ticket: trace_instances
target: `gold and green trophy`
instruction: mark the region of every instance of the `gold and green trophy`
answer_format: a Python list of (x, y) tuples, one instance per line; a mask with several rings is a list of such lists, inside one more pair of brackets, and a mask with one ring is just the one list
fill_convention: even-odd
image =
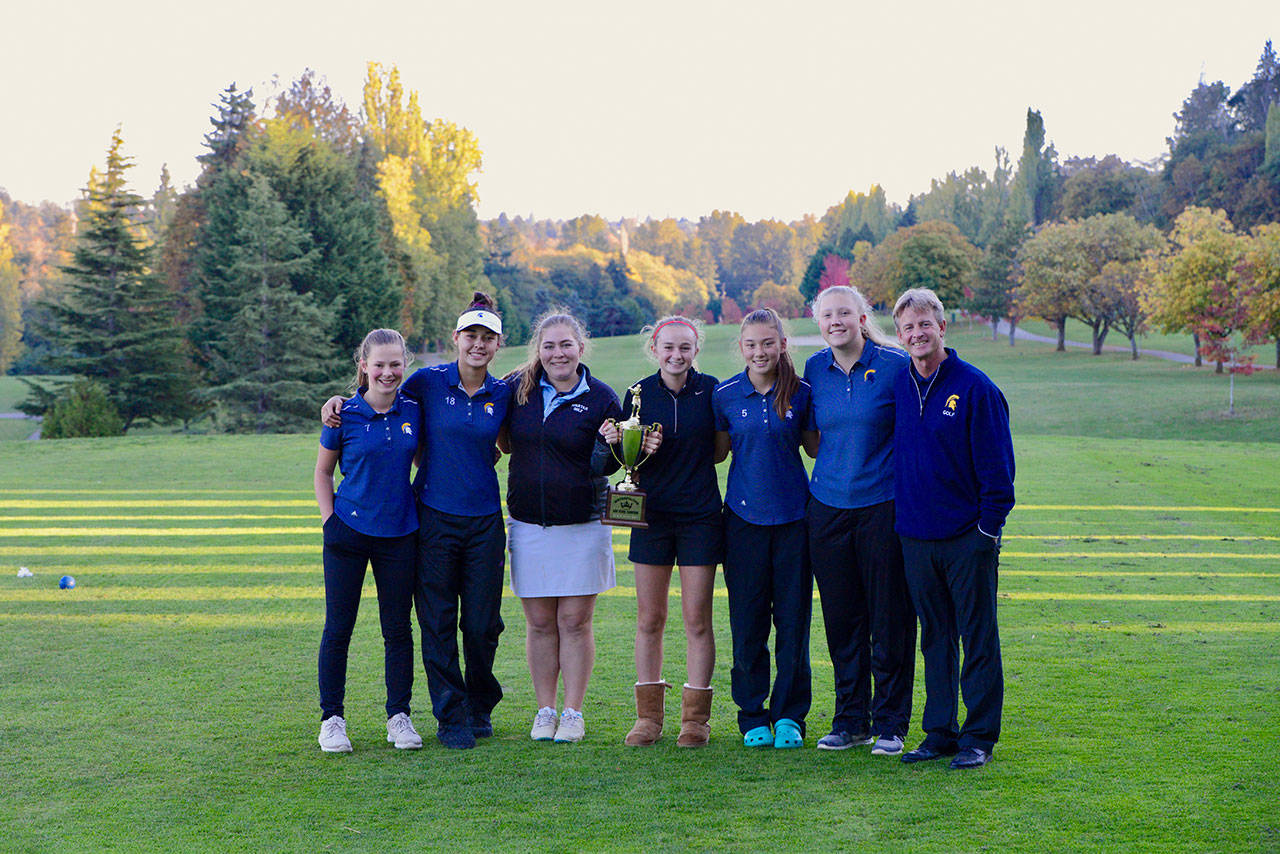
[(661, 424), (642, 425), (639, 418), (640, 402), (640, 386), (637, 384), (630, 388), (632, 408), (630, 417), (626, 421), (609, 420), (621, 433), (621, 440), (609, 448), (623, 468), (626, 475), (616, 486), (609, 485), (605, 509), (601, 522), (608, 525), (643, 528), (649, 527), (644, 518), (646, 493), (639, 488), (635, 480), (635, 473), (639, 466), (649, 458), (642, 450), (645, 439), (649, 434), (661, 430)]

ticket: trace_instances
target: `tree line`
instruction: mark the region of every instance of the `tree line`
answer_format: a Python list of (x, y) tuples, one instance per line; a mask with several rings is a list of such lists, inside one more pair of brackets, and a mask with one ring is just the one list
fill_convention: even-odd
[(1137, 338), (1150, 328), (1193, 334), (1200, 354), (1234, 370), (1249, 370), (1248, 346), (1280, 338), (1280, 62), (1268, 40), (1252, 77), (1234, 92), (1221, 81), (1197, 84), (1176, 113), (1166, 155), (1153, 163), (1129, 163), (1114, 155), (1059, 158), (1039, 112), (1029, 108), (1018, 160), (997, 147), (992, 165), (949, 173), (900, 207), (878, 186), (848, 195), (820, 216), (750, 222), (736, 212), (716, 210), (698, 219), (610, 220), (588, 213), (565, 222), (504, 214), (484, 222), (475, 213), (481, 150), (474, 133), (443, 119), (429, 120), (396, 69), (369, 64), (360, 109), (352, 110), (311, 70), (256, 105), (252, 92), (228, 86), (215, 103), (195, 185), (178, 190), (164, 171), (150, 199), (129, 190), (123, 134), (113, 134), (103, 170), (93, 169), (81, 198), (71, 207), (25, 205), (0, 192), (0, 370), (75, 375), (94, 382), (71, 391), (40, 386), (26, 409), (49, 414), (60, 399), (98, 408), (112, 431), (143, 422), (187, 424), (206, 417), (224, 431), (274, 431), (310, 425), (316, 397), (328, 392), (367, 328), (395, 325), (416, 348), (441, 348), (459, 307), (476, 288), (494, 292), (513, 342), (524, 340), (530, 320), (551, 305), (568, 305), (596, 335), (629, 334), (657, 315), (673, 311), (731, 323), (757, 305), (798, 317), (820, 288), (852, 283), (883, 304), (908, 287), (930, 286), (949, 304), (1013, 329), (1023, 317), (1044, 318), (1062, 331), (1068, 317), (1091, 328), (1095, 353), (1117, 329), (1137, 354)]

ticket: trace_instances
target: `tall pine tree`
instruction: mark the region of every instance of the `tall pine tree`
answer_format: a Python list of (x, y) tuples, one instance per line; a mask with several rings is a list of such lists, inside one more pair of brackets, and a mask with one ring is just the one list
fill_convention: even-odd
[(123, 153), (120, 128), (113, 134), (104, 172), (90, 181), (71, 263), (63, 268), (67, 285), (62, 299), (48, 305), (56, 328), (50, 331), (71, 353), (55, 358), (53, 367), (63, 373), (81, 375), (99, 381), (120, 414), (125, 430), (141, 419), (163, 424), (192, 416), (191, 393), (193, 382), (184, 332), (176, 321), (173, 296), (150, 270), (145, 229), (138, 214), (144, 201), (126, 187), (125, 172), (133, 165)]
[(296, 225), (264, 175), (248, 174), (247, 205), (241, 215), (234, 242), (225, 248), (231, 261), (225, 276), (234, 287), (236, 310), (209, 347), (213, 370), (223, 381), (206, 392), (216, 404), (216, 418), (223, 428), (237, 432), (283, 432), (311, 426), (315, 417), (315, 403), (333, 391), (326, 383), (334, 367), (334, 348), (325, 331), (332, 326), (332, 312), (317, 304), (312, 294), (298, 294), (291, 281), (314, 266), (319, 255), (306, 231)]

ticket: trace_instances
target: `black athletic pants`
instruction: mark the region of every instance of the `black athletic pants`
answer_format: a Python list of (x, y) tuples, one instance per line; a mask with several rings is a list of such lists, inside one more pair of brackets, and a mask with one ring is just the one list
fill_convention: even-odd
[[(728, 595), (733, 654), (731, 678), (732, 697), (739, 708), (738, 720), (741, 733), (788, 718), (798, 723), (803, 731), (811, 702), (811, 680), (809, 641), (812, 600), (812, 583), (804, 521), (765, 526), (751, 524), (726, 509), (724, 576)], [(774, 653), (776, 668), (771, 695), (769, 683), (770, 667), (768, 645), (771, 620), (774, 630)]]
[[(505, 565), (505, 529), (501, 513), (478, 517), (456, 516), (419, 505), (417, 584), (415, 604), (422, 637), (422, 656), (434, 713), (441, 726), (468, 726), (473, 719), (486, 721), (504, 693), (492, 670), (499, 637), (505, 626), (500, 615)], [(461, 628), (463, 655), (465, 659), (465, 677), (460, 663), (458, 637)]]
[(894, 501), (853, 509), (833, 508), (811, 497), (808, 504), (808, 531), (812, 568), (820, 595), (829, 652), (833, 664), (836, 699), (831, 731), (905, 737), (910, 725), (916, 648), (916, 618), (904, 574), (901, 542), (894, 530)]
[[(925, 668), (926, 699), (922, 722), (927, 744), (939, 748), (978, 748), (990, 752), (999, 737), (1003, 700), (1003, 673), (996, 611), (998, 548), (995, 540), (975, 529), (947, 540), (927, 541), (901, 537), (908, 585), (921, 626), (921, 645)], [(958, 691), (962, 692), (967, 714), (963, 727), (958, 727)], [(963, 667), (959, 667), (959, 643), (963, 643)]]
[(386, 714), (409, 713), (413, 675), (413, 642), (410, 619), (414, 582), (414, 534), (398, 537), (372, 537), (353, 530), (335, 513), (325, 522), (323, 554), (326, 617), (319, 653), (319, 689), (323, 720), (334, 715), (343, 716), (348, 650), (356, 619), (367, 566), (371, 563), (376, 584), (382, 635), (384, 642), (384, 666), (387, 697)]

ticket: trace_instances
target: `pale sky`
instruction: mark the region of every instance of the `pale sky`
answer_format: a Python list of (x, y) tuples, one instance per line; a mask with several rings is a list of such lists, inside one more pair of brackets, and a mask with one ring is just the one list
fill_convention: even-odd
[(714, 209), (736, 209), (750, 220), (820, 214), (850, 191), (881, 184), (893, 202), (927, 190), (931, 179), (977, 164), (990, 170), (995, 145), (1004, 146), (1016, 162), (1028, 106), (1041, 110), (1049, 139), (1063, 157), (1114, 154), (1143, 161), (1163, 154), (1177, 108), (1202, 75), (1236, 88), (1251, 76), (1266, 38), (1280, 39), (1280, 4), (1273, 0), (1035, 3), (928, 0), (906, 3), (693, 0), (493, 2), (274, 0), (199, 3), (170, 0), (4, 0), (0, 23), (0, 186), (24, 202), (73, 200), (93, 164), (102, 162), (114, 127), (121, 123), (135, 191), (150, 195), (165, 161), (179, 187), (194, 180), (213, 102), (230, 82), (253, 89), (260, 106), (274, 76), (287, 83), (312, 66), (352, 108), (358, 108), (367, 61), (399, 66), (405, 85), (418, 90), (427, 118), (442, 117), (476, 132), (485, 160), (479, 179), (480, 213), (568, 218), (581, 214), (698, 218)]

